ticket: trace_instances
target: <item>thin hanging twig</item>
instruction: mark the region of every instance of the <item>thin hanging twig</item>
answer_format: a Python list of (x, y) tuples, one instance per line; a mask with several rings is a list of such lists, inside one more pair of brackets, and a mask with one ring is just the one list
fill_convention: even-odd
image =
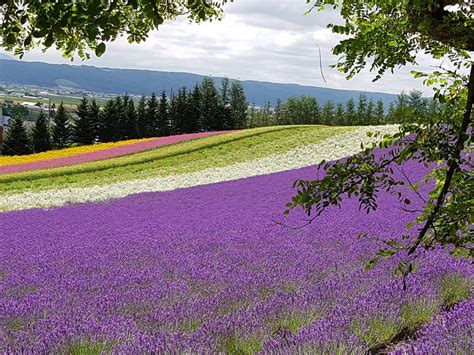
[(324, 75), (322, 65), (322, 58), (321, 51), (320, 47), (318, 43), (316, 43), (317, 49), (318, 47), (319, 55), (319, 63), (320, 71), (322, 78), (325, 83), (327, 83), (327, 82)]

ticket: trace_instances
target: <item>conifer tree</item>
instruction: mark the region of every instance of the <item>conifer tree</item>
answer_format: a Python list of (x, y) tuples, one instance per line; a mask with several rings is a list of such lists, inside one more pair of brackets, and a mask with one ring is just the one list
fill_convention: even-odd
[(100, 141), (105, 142), (109, 142), (117, 140), (118, 135), (117, 132), (117, 127), (118, 117), (116, 101), (115, 99), (108, 100), (100, 113), (100, 118), (99, 137)]
[(134, 100), (126, 95), (124, 97), (124, 102), (125, 120), (124, 124), (125, 130), (125, 138), (127, 139), (138, 138), (137, 119), (137, 114), (135, 108)]
[(173, 95), (171, 95), (168, 106), (168, 116), (170, 124), (169, 129), (170, 135), (177, 135), (178, 133), (178, 119), (177, 121), (178, 113), (178, 107), (177, 96)]
[(225, 106), (229, 104), (230, 102), (230, 83), (229, 78), (225, 77), (221, 80), (221, 85), (219, 95), (220, 105)]
[(236, 124), (234, 124), (230, 106), (229, 105), (225, 106), (219, 105), (220, 118), (219, 120), (220, 124), (218, 128), (219, 130), (232, 129), (232, 128)]
[(285, 116), (284, 119), (283, 124), (296, 124), (301, 123), (303, 107), (303, 103), (304, 97), (291, 97), (287, 99), (284, 105)]
[(91, 115), (88, 101), (86, 97), (83, 97), (76, 110), (76, 115), (78, 116), (74, 121), (74, 126), (72, 127), (73, 135), (73, 140), (81, 144), (92, 144), (95, 138), (94, 133), (94, 129), (93, 124), (91, 121)]
[(31, 143), (25, 126), (23, 120), (19, 115), (15, 115), (10, 121), (9, 126), (2, 147), (2, 154), (7, 155), (23, 155), (32, 153), (31, 147)]
[[(247, 114), (248, 105), (245, 94), (244, 89), (240, 81), (233, 81), (231, 85), (230, 92), (230, 105), (232, 125), (232, 129), (241, 129), (245, 127), (245, 123)], [(279, 109), (282, 107), (280, 105)], [(280, 102), (281, 105), (281, 99)]]
[[(283, 116), (280, 120), (279, 124), (317, 124), (321, 123), (321, 110), (320, 106), (318, 102), (315, 97), (309, 96), (301, 96), (299, 97), (290, 97), (282, 106)], [(277, 110), (275, 107), (275, 111)]]
[(158, 115), (160, 123), (159, 132), (158, 132), (160, 136), (169, 136), (171, 133), (171, 122), (169, 114), (169, 107), (165, 89), (161, 93), (159, 102), (158, 111)]
[(374, 124), (384, 124), (385, 122), (385, 118), (384, 105), (383, 101), (379, 99), (376, 104), (375, 108), (374, 119)]
[(193, 90), (190, 94), (188, 98), (189, 102), (188, 104), (189, 110), (189, 133), (194, 132), (199, 132), (202, 126), (201, 107), (201, 103), (202, 97), (200, 87), (197, 83)]
[(357, 115), (355, 109), (355, 103), (353, 98), (349, 98), (346, 103), (346, 107), (345, 112), (344, 119), (343, 123), (346, 125), (352, 125), (356, 124), (356, 117)]
[(341, 125), (344, 118), (344, 108), (342, 103), (338, 103), (336, 106), (336, 110), (334, 122), (332, 123), (339, 125)]
[(147, 102), (146, 114), (147, 130), (146, 136), (153, 136), (158, 135), (160, 126), (159, 122), (158, 111), (158, 101), (155, 93), (153, 92), (151, 96)]
[(251, 128), (256, 127), (255, 123), (256, 115), (256, 105), (253, 101), (248, 110), (248, 113), (245, 126), (247, 128)]
[(366, 119), (367, 111), (367, 98), (364, 94), (360, 94), (359, 97), (357, 109), (357, 113), (356, 117), (355, 124), (359, 125), (364, 123)]
[(124, 96), (119, 96), (115, 97), (114, 102), (114, 108), (115, 114), (114, 121), (110, 123), (112, 123), (113, 134), (114, 136), (113, 140), (115, 141), (122, 140), (127, 138), (127, 133), (126, 129), (127, 124), (126, 107), (130, 98), (126, 95)]
[(118, 124), (119, 140), (129, 139), (129, 134), (130, 134), (129, 130), (128, 113), (128, 109), (129, 101), (133, 100), (126, 94), (122, 96), (118, 96), (117, 99), (119, 99), (118, 108), (120, 108), (119, 115), (119, 120)]
[(395, 123), (396, 121), (396, 110), (394, 102), (390, 102), (387, 116), (386, 121), (389, 123)]
[(224, 77), (221, 82), (221, 85), (219, 93), (219, 109), (221, 114), (222, 128), (225, 129), (230, 129), (234, 126), (232, 114), (230, 106), (230, 88), (229, 79), (226, 77)]
[(137, 107), (136, 113), (137, 131), (137, 135), (140, 139), (141, 138), (145, 137), (148, 131), (147, 127), (146, 106), (146, 101), (145, 96), (142, 96), (139, 101)]
[(370, 125), (374, 123), (374, 119), (375, 109), (374, 103), (372, 99), (370, 99), (367, 103), (365, 120), (361, 124)]
[(212, 78), (207, 77), (203, 79), (201, 86), (202, 94), (202, 105), (201, 105), (203, 121), (203, 127), (205, 131), (216, 131), (221, 130), (223, 126), (221, 118), (221, 113), (219, 109), (219, 102), (218, 93)]
[(52, 140), (54, 148), (62, 148), (68, 145), (70, 141), (71, 137), (70, 116), (62, 101), (53, 116), (53, 124), (51, 129), (52, 133)]
[(99, 131), (100, 123), (100, 108), (95, 99), (92, 99), (89, 106), (89, 110), (90, 122), (94, 141), (97, 139)]
[(279, 98), (277, 98), (275, 106), (274, 114), (275, 118), (275, 123), (278, 125), (282, 124), (282, 120), (284, 116), (284, 106), (282, 100)]
[(311, 107), (311, 124), (320, 124), (321, 122), (321, 108), (319, 102), (315, 99), (317, 98), (307, 96)]
[(410, 115), (409, 97), (406, 93), (402, 91), (398, 96), (395, 104), (395, 108), (393, 114), (393, 119), (394, 123), (400, 123), (407, 122)]
[(426, 117), (427, 113), (427, 107), (428, 105), (426, 99), (423, 98), (423, 93), (418, 90), (411, 90), (408, 95), (408, 99), (410, 108), (409, 120), (413, 122), (418, 118), (422, 118)]
[(268, 126), (272, 125), (271, 105), (270, 101), (266, 100), (268, 101), (265, 101), (264, 105), (261, 111), (260, 112), (260, 126)]
[(47, 117), (43, 111), (41, 111), (35, 125), (32, 130), (32, 136), (31, 134), (32, 142), (32, 147), (34, 152), (42, 152), (47, 151), (52, 149), (51, 136), (50, 131), (48, 126)]
[(180, 88), (176, 97), (175, 103), (174, 116), (173, 120), (176, 126), (176, 134), (190, 133), (191, 127), (189, 118), (188, 93), (185, 87)]
[(322, 111), (322, 120), (323, 124), (329, 125), (333, 124), (334, 118), (334, 103), (330, 100), (326, 100), (323, 106)]

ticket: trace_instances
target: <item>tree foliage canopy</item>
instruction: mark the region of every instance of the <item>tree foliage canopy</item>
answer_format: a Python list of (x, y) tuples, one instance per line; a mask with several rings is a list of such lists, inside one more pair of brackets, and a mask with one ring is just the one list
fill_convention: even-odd
[[(474, 257), (474, 181), (472, 151), (472, 111), (474, 100), (474, 62), (469, 51), (474, 51), (474, 5), (473, 1), (424, 0), (380, 1), (332, 0), (318, 1), (306, 0), (313, 5), (311, 10), (323, 10), (327, 5), (339, 9), (344, 21), (343, 25), (329, 24), (334, 33), (347, 35), (332, 51), (341, 57), (335, 66), (350, 78), (367, 66), (377, 73), (374, 80), (378, 79), (388, 70), (411, 63), (416, 63), (416, 55), (421, 52), (450, 61), (451, 68), (441, 68), (431, 73), (412, 72), (415, 77), (425, 77), (425, 85), (434, 85), (435, 99), (444, 104), (442, 112), (434, 117), (416, 117), (415, 121), (403, 123), (400, 127), (400, 132), (392, 136), (385, 136), (380, 144), (368, 147), (360, 154), (348, 158), (342, 162), (330, 163), (323, 162), (318, 168), (325, 170), (325, 177), (317, 180), (302, 180), (294, 182), (298, 192), (288, 204), (286, 213), (300, 205), (314, 219), (321, 215), (329, 206), (340, 205), (343, 196), (355, 196), (360, 201), (360, 208), (368, 212), (377, 209), (377, 193), (384, 190), (394, 193), (407, 208), (410, 201), (399, 191), (402, 186), (418, 192), (420, 185), (434, 179), (435, 185), (427, 196), (420, 196), (424, 201), (423, 209), (415, 212), (413, 223), (408, 226), (414, 232), (389, 240), (381, 240), (385, 245), (366, 266), (374, 266), (379, 259), (401, 252), (409, 259), (400, 263), (399, 270), (403, 276), (412, 270), (411, 260), (417, 256), (421, 246), (428, 250), (437, 246), (449, 247), (451, 254)], [(395, 179), (392, 174), (392, 169), (414, 159), (428, 167), (434, 167), (424, 181), (415, 182)], [(385, 149), (380, 153), (374, 153), (377, 147)]]
[(416, 53), (424, 52), (438, 58), (448, 55), (452, 61), (469, 58), (469, 51), (474, 51), (474, 5), (472, 1), (460, 0), (376, 0), (364, 1), (342, 0), (306, 0), (312, 4), (311, 10), (324, 10), (328, 5), (339, 9), (345, 24), (330, 24), (329, 28), (335, 33), (349, 36), (334, 47), (333, 52), (341, 58), (336, 67), (350, 77), (361, 71), (368, 63), (367, 59), (371, 58), (370, 69), (377, 71), (376, 80), (380, 78), (385, 72), (399, 66), (416, 63)]
[(54, 45), (64, 56), (72, 58), (76, 53), (83, 59), (89, 58), (91, 49), (99, 57), (106, 51), (106, 42), (114, 41), (120, 36), (125, 36), (130, 43), (145, 41), (150, 31), (159, 27), (167, 20), (171, 20), (182, 15), (195, 22), (219, 19), (222, 14), (222, 5), (227, 1), (185, 0), (128, 0), (96, 1), (92, 0), (78, 1), (19, 1), (2, 1), (0, 7), (0, 18), (2, 25), (0, 31), (1, 47), (14, 52), (21, 57), (24, 53), (37, 46), (42, 46), (46, 49)]

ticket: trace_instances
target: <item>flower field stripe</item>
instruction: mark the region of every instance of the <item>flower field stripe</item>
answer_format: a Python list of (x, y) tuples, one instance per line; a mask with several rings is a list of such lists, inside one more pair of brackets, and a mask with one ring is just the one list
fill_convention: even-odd
[(377, 128), (371, 127), (363, 127), (349, 133), (339, 135), (325, 140), (317, 144), (302, 147), (280, 154), (276, 154), (260, 159), (253, 160), (223, 167), (207, 169), (187, 174), (131, 180), (127, 181), (81, 188), (74, 187), (61, 189), (54, 189), (38, 192), (26, 192), (19, 194), (5, 194), (0, 201), (0, 211), (7, 211), (34, 208), (45, 208), (73, 203), (96, 202), (119, 198), (134, 194), (146, 192), (167, 191), (195, 186), (240, 179), (258, 175), (262, 175), (314, 165), (324, 160), (335, 160), (359, 152), (361, 143), (367, 144), (376, 140), (374, 137), (368, 137), (366, 132), (380, 131), (386, 133), (397, 131), (397, 126), (381, 126)]
[(53, 168), (78, 164), (95, 161), (108, 159), (120, 156), (137, 153), (167, 145), (173, 144), (193, 139), (228, 133), (232, 131), (221, 131), (217, 132), (208, 132), (187, 134), (150, 139), (110, 148), (64, 157), (12, 165), (0, 166), (0, 174), (8, 174), (27, 171)]
[(112, 148), (144, 141), (155, 138), (145, 138), (141, 139), (136, 139), (105, 143), (101, 143), (90, 145), (86, 145), (53, 150), (39, 153), (17, 156), (0, 156), (0, 166), (14, 165), (58, 158), (67, 157), (74, 155), (92, 152), (99, 150)]
[[(86, 353), (95, 352), (132, 353), (284, 353), (365, 354), (373, 345), (386, 344), (391, 354), (470, 354), (474, 346), (473, 326), (474, 302), (471, 292), (447, 312), (443, 301), (442, 280), (450, 274), (473, 285), (474, 269), (468, 260), (449, 257), (447, 250), (437, 249), (417, 255), (414, 273), (409, 275), (405, 291), (401, 279), (393, 275), (399, 259), (385, 259), (375, 268), (365, 272), (364, 265), (384, 244), (369, 238), (358, 240), (357, 233), (368, 233), (386, 240), (407, 233), (405, 226), (415, 216), (404, 210), (394, 195), (381, 191), (378, 195), (379, 210), (369, 214), (359, 211), (357, 200), (342, 199), (342, 208), (331, 208), (319, 219), (305, 228), (293, 229), (273, 222), (280, 221), (291, 226), (298, 225), (308, 217), (298, 210), (284, 218), (282, 212), (294, 193), (293, 180), (315, 178), (314, 167), (294, 170), (172, 191), (139, 194), (103, 203), (76, 204), (47, 210), (35, 209), (0, 214), (0, 353)], [(403, 169), (412, 181), (419, 181), (429, 170), (416, 162), (407, 162)], [(407, 191), (413, 210), (419, 209), (423, 203), (414, 192)], [(400, 344), (391, 342), (406, 328), (412, 336)], [(422, 185), (420, 193), (426, 197), (427, 187)], [(395, 168), (395, 178), (403, 178)]]
[(0, 175), (0, 194), (40, 191), (46, 189), (54, 189), (102, 185), (135, 179), (191, 173), (209, 168), (222, 167), (233, 164), (263, 157), (301, 147), (310, 144), (315, 144), (331, 137), (356, 130), (356, 127), (338, 127), (316, 126), (281, 126), (252, 129), (210, 137), (201, 138), (125, 156), (100, 161), (81, 164), (52, 169), (31, 171), (21, 173)]

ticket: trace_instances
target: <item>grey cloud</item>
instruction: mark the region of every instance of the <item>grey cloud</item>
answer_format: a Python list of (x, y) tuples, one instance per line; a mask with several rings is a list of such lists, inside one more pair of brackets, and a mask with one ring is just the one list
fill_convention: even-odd
[[(333, 10), (322, 12), (313, 12), (306, 16), (302, 15), (309, 7), (304, 0), (236, 0), (225, 6), (226, 15), (221, 22), (190, 24), (184, 19), (165, 23), (159, 31), (152, 32), (149, 39), (144, 43), (131, 45), (124, 38), (107, 45), (107, 51), (102, 58), (94, 58), (87, 62), (75, 61), (74, 64), (83, 64), (110, 67), (148, 69), (199, 73), (238, 78), (340, 88), (390, 92), (395, 93), (415, 87), (422, 88), (421, 81), (414, 83), (409, 72), (410, 68), (398, 69), (395, 75), (387, 74), (380, 82), (372, 83), (374, 75), (366, 70), (348, 83), (342, 74), (328, 66), (338, 60), (330, 51), (340, 37), (326, 29), (327, 23), (341, 21), (339, 14)], [(59, 63), (71, 63), (53, 49), (43, 53), (39, 50), (35, 50), (25, 56), (25, 60), (35, 60)], [(324, 73), (329, 82), (325, 84), (321, 78), (316, 42), (320, 45), (323, 59)], [(427, 57), (420, 57), (420, 69), (425, 70), (436, 62)]]

